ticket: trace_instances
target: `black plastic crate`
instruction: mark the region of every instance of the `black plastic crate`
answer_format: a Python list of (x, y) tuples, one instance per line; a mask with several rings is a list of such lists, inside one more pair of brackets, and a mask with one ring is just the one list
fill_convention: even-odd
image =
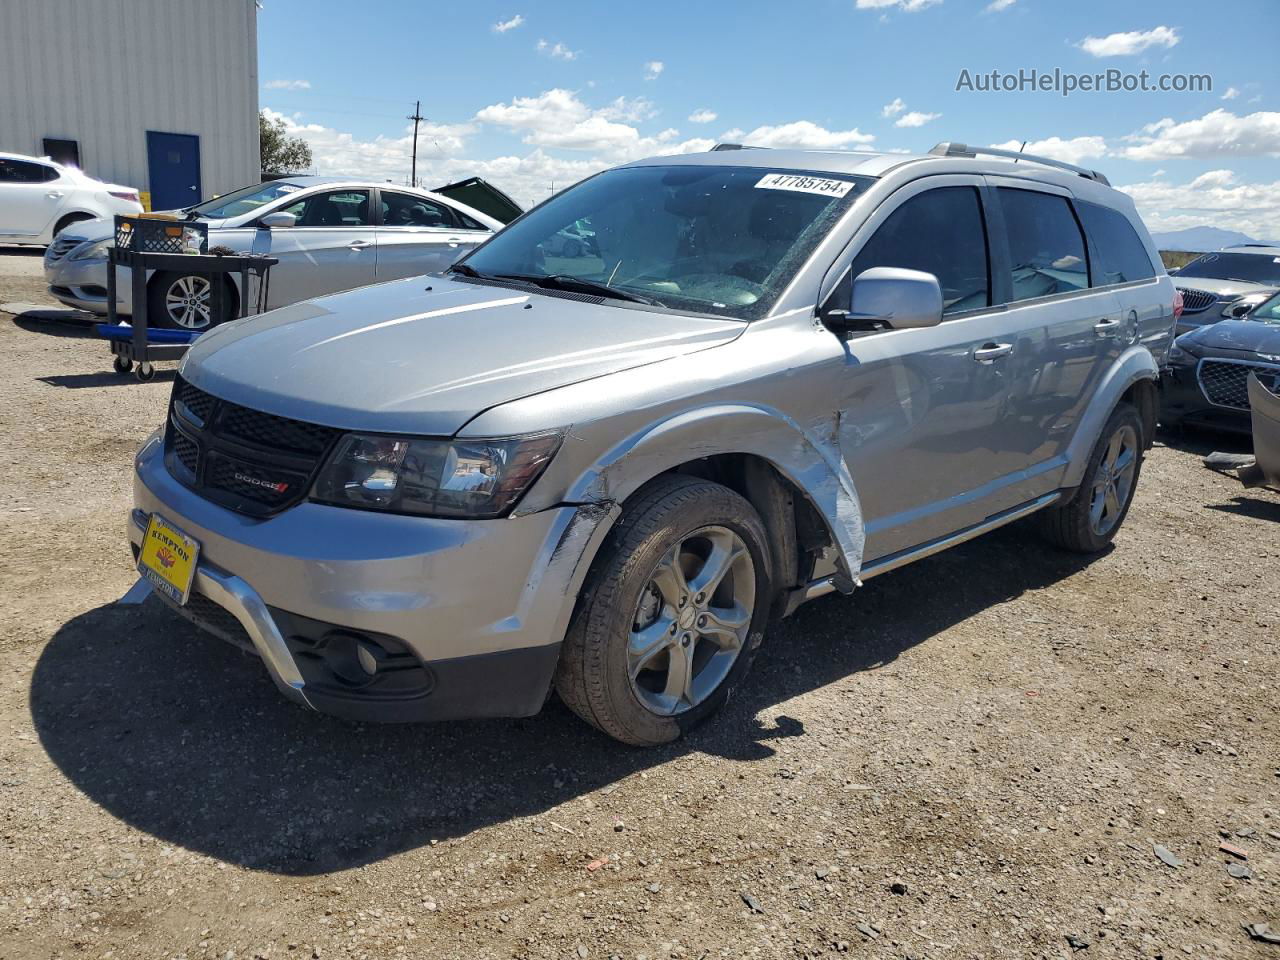
[(139, 217), (115, 216), (115, 245), (117, 249), (140, 253), (159, 253), (182, 254), (193, 245), (189, 241), (194, 238), (196, 248), (201, 254), (208, 251), (208, 224), (198, 221), (180, 221)]

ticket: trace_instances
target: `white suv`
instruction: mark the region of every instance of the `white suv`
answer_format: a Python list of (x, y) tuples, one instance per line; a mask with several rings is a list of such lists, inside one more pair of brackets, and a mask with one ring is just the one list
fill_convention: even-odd
[(72, 167), (65, 167), (46, 158), (40, 159), (14, 154), (0, 153), (0, 242), (41, 245), (51, 244), (56, 234), (71, 223), (117, 214), (136, 215), (143, 210), (136, 189), (97, 180)]

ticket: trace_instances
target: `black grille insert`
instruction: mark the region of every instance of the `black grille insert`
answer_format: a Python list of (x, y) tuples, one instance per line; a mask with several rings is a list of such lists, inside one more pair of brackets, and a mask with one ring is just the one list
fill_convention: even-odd
[(1211, 404), (1241, 411), (1250, 411), (1250, 406), (1247, 387), (1249, 375), (1253, 372), (1265, 385), (1270, 383), (1272, 377), (1280, 377), (1280, 365), (1211, 359), (1203, 359), (1197, 369), (1197, 377), (1202, 393)]
[(1208, 292), (1195, 289), (1181, 288), (1183, 299), (1183, 313), (1191, 313), (1203, 311), (1217, 301), (1216, 295)]
[(249, 409), (206, 393), (179, 377), (175, 382), (166, 437), (166, 462), (171, 474), (211, 500), (245, 514), (267, 516), (295, 504), (304, 497), (331, 446), (340, 434), (339, 430)]

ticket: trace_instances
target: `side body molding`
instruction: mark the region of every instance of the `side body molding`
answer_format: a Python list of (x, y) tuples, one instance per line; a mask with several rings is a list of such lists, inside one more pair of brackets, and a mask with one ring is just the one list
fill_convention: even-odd
[(1099, 382), (1092, 401), (1068, 447), (1067, 456), (1068, 461), (1061, 485), (1064, 489), (1078, 486), (1083, 477), (1092, 451), (1112, 411), (1123, 395), (1132, 385), (1141, 380), (1159, 381), (1159, 368), (1151, 352), (1145, 345), (1135, 344), (1127, 349), (1116, 361)]
[(777, 409), (760, 405), (736, 403), (700, 407), (680, 412), (644, 427), (613, 446), (578, 476), (563, 499), (568, 503), (620, 503), (651, 478), (690, 460), (724, 454), (750, 454), (768, 461), (809, 500), (823, 519), (851, 577), (856, 578), (861, 564), (864, 542), (863, 517), (855, 486), (839, 449), (835, 417), (805, 427)]

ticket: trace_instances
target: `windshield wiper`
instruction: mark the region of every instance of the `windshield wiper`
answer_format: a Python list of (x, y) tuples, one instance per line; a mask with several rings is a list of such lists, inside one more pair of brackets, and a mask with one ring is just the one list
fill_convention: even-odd
[(448, 267), (446, 272), (451, 273), (456, 273), (464, 276), (485, 279), (488, 275), (481, 273), (465, 263), (455, 263)]
[(497, 274), (498, 278), (524, 282), (545, 289), (554, 289), (595, 294), (609, 298), (655, 306), (663, 306), (659, 301), (610, 286), (604, 283), (574, 276), (561, 274), (545, 275), (511, 274)]

